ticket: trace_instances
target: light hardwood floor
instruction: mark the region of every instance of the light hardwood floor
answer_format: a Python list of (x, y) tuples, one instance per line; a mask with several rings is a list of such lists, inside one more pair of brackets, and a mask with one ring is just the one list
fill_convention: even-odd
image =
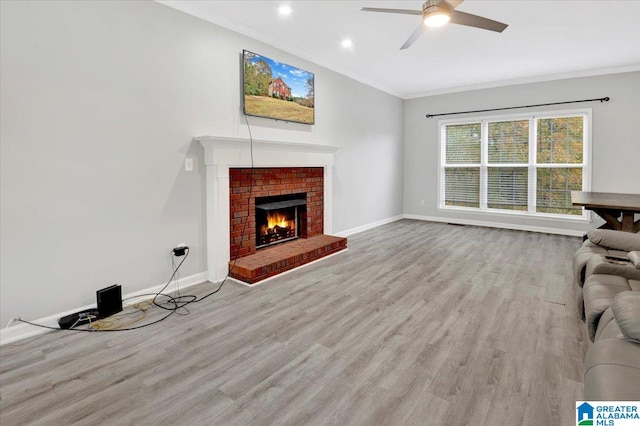
[[(78, 424), (345, 425), (562, 425), (575, 424), (575, 401), (582, 398), (583, 363), (587, 346), (582, 323), (577, 318), (573, 301), (570, 263), (580, 238), (486, 228), (403, 220), (349, 237), (348, 251), (250, 289), (229, 281), (219, 293), (190, 308), (190, 316), (173, 316), (158, 325), (135, 331), (114, 333), (55, 332), (0, 348), (0, 422), (3, 426), (29, 424), (63, 425)], [(185, 292), (203, 294), (216, 287), (207, 282)]]

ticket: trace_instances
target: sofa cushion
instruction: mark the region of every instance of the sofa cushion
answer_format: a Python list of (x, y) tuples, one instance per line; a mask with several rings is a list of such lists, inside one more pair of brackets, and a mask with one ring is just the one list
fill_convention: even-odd
[(628, 257), (633, 264), (634, 264), (637, 269), (640, 269), (640, 251), (631, 251), (630, 253), (629, 251)]
[(607, 309), (613, 305), (616, 295), (626, 291), (633, 290), (633, 286), (637, 284), (621, 276), (611, 275), (604, 275), (596, 274), (587, 278), (583, 288), (585, 315), (585, 320), (587, 327), (589, 338), (594, 341), (596, 332), (601, 316)]
[(640, 234), (627, 232), (603, 229), (595, 229), (587, 232), (588, 239), (597, 245), (609, 248), (628, 252), (633, 251), (640, 251)]
[(628, 291), (617, 294), (612, 307), (613, 314), (625, 339), (633, 342), (640, 343), (640, 292), (636, 291)]
[(596, 342), (602, 339), (613, 339), (624, 340), (624, 336), (622, 333), (618, 324), (615, 320), (613, 313), (612, 308), (608, 308), (602, 315), (598, 323), (594, 341)]

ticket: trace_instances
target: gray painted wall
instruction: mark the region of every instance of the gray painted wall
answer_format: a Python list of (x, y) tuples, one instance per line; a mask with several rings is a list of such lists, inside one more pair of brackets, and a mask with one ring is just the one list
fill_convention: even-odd
[[(191, 255), (183, 267), (182, 277), (205, 271), (205, 212), (203, 150), (191, 137), (203, 135), (245, 137), (249, 135), (241, 112), (240, 54), (244, 48), (316, 73), (316, 126), (304, 126), (251, 117), (253, 138), (341, 145), (334, 169), (334, 232), (339, 232), (402, 214), (403, 101), (399, 99), (264, 44), (153, 2), (1, 2), (1, 241), (1, 325), (16, 316), (32, 320), (95, 302), (95, 290), (118, 282), (126, 293), (164, 283), (171, 274), (170, 249), (182, 241), (191, 246)], [(196, 159), (196, 171), (184, 172), (185, 157)]]
[[(585, 231), (605, 222), (595, 215), (593, 223), (578, 223), (565, 220), (551, 220), (511, 217), (503, 215), (479, 213), (465, 213), (439, 210), (437, 197), (438, 167), (438, 118), (425, 119), (425, 115), (457, 111), (472, 110), (597, 98), (609, 96), (611, 101), (538, 108), (505, 112), (562, 110), (588, 107), (592, 108), (592, 191), (640, 193), (640, 89), (640, 72), (634, 72), (501, 87), (413, 99), (405, 102), (405, 112), (404, 213), (414, 215), (462, 221), (478, 221), (568, 230)], [(501, 112), (474, 114), (478, 116), (487, 116)], [(420, 206), (420, 200), (425, 200), (425, 206)], [(469, 114), (461, 117), (474, 117)]]

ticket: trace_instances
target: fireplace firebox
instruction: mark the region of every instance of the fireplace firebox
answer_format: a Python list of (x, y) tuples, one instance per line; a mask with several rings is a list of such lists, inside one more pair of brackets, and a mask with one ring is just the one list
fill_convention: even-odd
[(262, 248), (287, 241), (296, 239), (301, 235), (300, 231), (303, 227), (302, 224), (306, 216), (306, 193), (298, 193), (276, 196), (260, 197), (256, 197), (255, 202), (255, 210), (256, 248)]

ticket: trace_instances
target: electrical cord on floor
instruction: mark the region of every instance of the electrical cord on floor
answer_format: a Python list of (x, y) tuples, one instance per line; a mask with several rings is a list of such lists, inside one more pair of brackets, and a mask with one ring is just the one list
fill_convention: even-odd
[[(143, 296), (154, 296), (145, 308), (140, 307), (141, 302), (135, 305), (136, 311), (122, 314), (99, 320), (95, 317), (89, 317), (89, 328), (74, 328), (80, 319), (67, 330), (83, 332), (105, 332), (128, 331), (144, 328), (163, 321), (173, 314), (187, 315), (191, 312), (185, 306), (204, 300), (220, 291), (230, 276), (231, 271), (235, 269), (241, 244), (238, 244), (233, 255), (233, 263), (217, 289), (199, 298), (194, 295), (181, 295), (178, 284), (179, 270), (189, 254), (189, 250), (187, 246), (183, 259), (175, 266), (175, 254), (172, 252), (172, 260), (173, 272), (167, 283), (156, 293), (152, 293), (137, 295), (130, 298), (139, 298)], [(251, 183), (248, 195), (247, 214), (240, 236), (243, 237), (250, 218), (250, 202), (253, 192), (253, 184), (255, 177), (255, 168), (252, 132), (248, 117), (245, 115), (250, 141), (251, 175), (250, 181)], [(166, 315), (152, 322), (133, 327), (131, 325), (140, 321), (146, 317), (148, 308), (157, 307), (167, 311)], [(24, 320), (19, 317), (10, 321), (15, 321), (43, 328), (55, 330), (66, 330)], [(177, 294), (173, 296), (163, 293), (175, 277)], [(118, 324), (124, 316), (130, 315), (141, 312), (141, 316), (125, 324)], [(167, 300), (158, 302), (159, 297), (167, 298)], [(186, 313), (177, 313), (182, 309)]]
[[(116, 315), (93, 322), (90, 327), (96, 330), (118, 329), (122, 329), (128, 327), (133, 324), (137, 323), (141, 321), (146, 317), (147, 313), (147, 309), (140, 309), (133, 312), (126, 314)], [(134, 314), (135, 313), (139, 314), (138, 317), (126, 323), (122, 323), (126, 316)]]
[[(140, 306), (142, 302), (132, 306), (138, 310), (131, 313), (126, 313), (115, 316), (116, 321), (119, 316), (131, 315), (136, 312), (143, 312), (141, 317), (129, 323), (120, 325), (104, 325), (99, 322), (105, 320), (92, 321), (97, 318), (90, 315), (88, 328), (75, 328), (80, 320), (79, 318), (69, 329), (62, 329), (35, 323), (24, 320), (18, 317), (17, 321), (42, 328), (57, 330), (67, 330), (83, 332), (104, 332), (127, 331), (134, 330), (150, 326), (158, 323), (166, 319), (188, 304), (193, 302), (196, 297), (189, 295), (179, 296), (179, 299), (163, 292), (172, 281), (188, 254), (188, 248), (184, 257), (174, 270), (169, 280), (160, 291), (153, 293), (141, 294), (122, 300), (124, 301), (134, 298), (138, 298), (146, 296), (153, 296), (152, 301), (147, 304), (144, 308)], [(139, 322), (146, 316), (146, 311), (154, 306), (169, 311), (166, 315), (152, 322), (133, 327), (129, 325)], [(167, 300), (160, 303), (155, 302), (160, 297), (167, 298)], [(171, 307), (162, 306), (169, 303)], [(186, 302), (181, 299), (188, 299)]]
[[(185, 254), (183, 258), (180, 262), (174, 269), (173, 273), (167, 283), (154, 297), (151, 303), (155, 306), (167, 310), (172, 310), (179, 315), (188, 315), (189, 311), (186, 308), (187, 305), (196, 301), (197, 297), (193, 295), (180, 295), (179, 288), (177, 286), (177, 295), (173, 296), (168, 296), (163, 293), (165, 290), (179, 273), (179, 270), (189, 254), (189, 248), (185, 247)], [(156, 301), (160, 296), (169, 297), (169, 300), (161, 302)], [(172, 253), (172, 264), (175, 265), (175, 254)], [(183, 309), (187, 313), (180, 313), (176, 311)], [(176, 286), (178, 285), (176, 280)], [(164, 306), (168, 304), (170, 306)]]
[(149, 323), (134, 327), (123, 328), (107, 329), (78, 328), (62, 329), (58, 327), (53, 327), (35, 323), (18, 318), (18, 321), (25, 323), (30, 325), (53, 330), (64, 331), (92, 332), (106, 332), (129, 331), (144, 328), (158, 323), (164, 320), (170, 316), (175, 312), (171, 311), (163, 317), (159, 319)]
[[(157, 292), (156, 296), (152, 299), (152, 304), (156, 304), (156, 299), (158, 295), (162, 294), (162, 293), (170, 284), (171, 283), (178, 272), (181, 266), (188, 257), (190, 249), (187, 246), (185, 249), (185, 254), (183, 258), (176, 268), (175, 267), (171, 276), (166, 284)], [(174, 254), (172, 254), (172, 264), (174, 261)]]

